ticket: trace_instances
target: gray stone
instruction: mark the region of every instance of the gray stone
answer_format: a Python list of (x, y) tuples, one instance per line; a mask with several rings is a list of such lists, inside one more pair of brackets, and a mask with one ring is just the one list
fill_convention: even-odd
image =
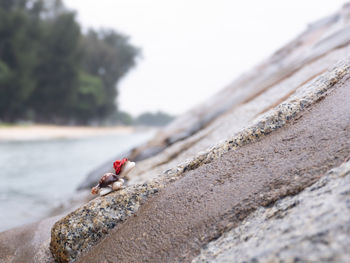
[(130, 217), (114, 229), (102, 240), (78, 259), (78, 262), (170, 262), (187, 262), (192, 259), (203, 245), (239, 224), (243, 219), (260, 206), (266, 206), (288, 195), (295, 195), (317, 180), (331, 168), (340, 165), (350, 154), (350, 105), (347, 99), (350, 95), (349, 73), (344, 78), (323, 94), (324, 98), (314, 103), (300, 112), (283, 127), (263, 136), (253, 143), (249, 143), (214, 158), (210, 162), (200, 165), (195, 169), (186, 171), (140, 207), (136, 217)]
[[(337, 64), (332, 71), (323, 74), (308, 84), (301, 87), (295, 94), (286, 101), (277, 107), (267, 112), (251, 125), (244, 129), (239, 133), (183, 164), (174, 169), (166, 172), (161, 179), (153, 181), (148, 184), (132, 186), (125, 189), (94, 200), (70, 214), (56, 223), (52, 229), (51, 245), (50, 248), (56, 259), (60, 262), (70, 262), (80, 255), (82, 252), (98, 243), (109, 231), (132, 215), (138, 211), (140, 205), (161, 189), (166, 190), (169, 184), (172, 184), (190, 170), (195, 170), (222, 157), (226, 153), (230, 151), (233, 152), (243, 146), (264, 138), (267, 135), (280, 129), (295, 118), (301, 112), (314, 105), (334, 89), (336, 84), (349, 79), (350, 77), (350, 60), (345, 60)], [(296, 190), (290, 190), (291, 193), (302, 189), (301, 185), (298, 185), (304, 181), (299, 181), (296, 185)], [(216, 173), (211, 169), (211, 173)], [(307, 180), (313, 180), (313, 177)], [(333, 161), (328, 165), (332, 165)]]
[(114, 192), (106, 196), (96, 198), (55, 223), (51, 231), (51, 238), (50, 249), (53, 255), (58, 262), (68, 262), (73, 261), (82, 251), (91, 247), (107, 234), (109, 230), (114, 228), (118, 224), (122, 222), (135, 213), (139, 208), (142, 203), (146, 201), (149, 196), (157, 192), (162, 185), (155, 183), (148, 185), (146, 184), (142, 185), (132, 186), (126, 189)]
[(262, 263), (275, 262), (349, 262), (350, 254), (350, 161), (330, 171), (319, 181), (296, 196), (287, 197), (278, 201), (271, 208), (260, 208), (243, 221), (239, 226), (228, 232), (218, 239), (208, 244), (201, 252), (199, 256), (192, 261), (193, 263), (208, 262), (222, 263), (227, 262), (258, 262)]
[(50, 230), (52, 226), (61, 216), (57, 216), (55, 217), (47, 218), (39, 222), (31, 224), (26, 225), (16, 228), (0, 233), (0, 262), (22, 263), (33, 262), (37, 262), (54, 263), (54, 259), (51, 254), (49, 249), (50, 237)]

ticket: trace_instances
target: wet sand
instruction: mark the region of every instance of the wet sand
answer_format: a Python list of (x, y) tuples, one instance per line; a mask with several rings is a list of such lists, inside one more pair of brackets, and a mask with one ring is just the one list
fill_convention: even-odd
[(102, 127), (75, 126), (65, 126), (43, 125), (31, 125), (27, 126), (18, 126), (0, 127), (0, 141), (23, 141), (36, 140), (59, 139), (69, 139), (86, 137), (112, 135), (129, 134), (135, 131), (135, 127), (124, 126)]
[(185, 174), (183, 178), (171, 184), (141, 207), (137, 214), (116, 227), (108, 236), (79, 259), (78, 262), (188, 262), (199, 253), (201, 247), (236, 225), (259, 206), (266, 206), (286, 195), (292, 195), (302, 190), (314, 182), (327, 171), (333, 167), (341, 164), (350, 155), (350, 85), (349, 81), (344, 84), (337, 84), (336, 88), (324, 99), (298, 115), (291, 123), (256, 142), (242, 147), (237, 150), (226, 153), (222, 157)]

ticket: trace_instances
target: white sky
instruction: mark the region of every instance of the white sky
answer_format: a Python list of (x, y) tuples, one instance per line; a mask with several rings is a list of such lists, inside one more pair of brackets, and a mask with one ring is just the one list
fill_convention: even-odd
[(240, 74), (246, 71), (303, 31), (309, 23), (337, 11), (346, 1), (340, 0), (249, 0), (242, 1), (225, 0), (64, 0), (67, 7), (78, 11), (78, 19), (84, 28), (91, 27), (97, 28), (108, 27), (129, 35), (133, 44), (143, 49), (143, 57), (138, 64), (122, 81), (119, 85), (119, 92), (118, 103), (121, 109), (136, 115), (142, 112), (162, 110), (174, 114), (179, 114), (199, 103), (229, 84)]

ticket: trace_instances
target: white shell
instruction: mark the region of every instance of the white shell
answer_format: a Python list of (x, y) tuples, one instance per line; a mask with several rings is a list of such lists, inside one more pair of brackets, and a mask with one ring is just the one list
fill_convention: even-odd
[(109, 193), (113, 191), (111, 187), (103, 187), (105, 188), (101, 188), (99, 192), (99, 195), (102, 196), (107, 195)]
[(121, 176), (125, 177), (135, 166), (135, 162), (127, 161), (127, 162), (124, 166), (120, 175)]
[(113, 183), (112, 188), (112, 189), (116, 191), (117, 190), (121, 189), (123, 186), (123, 181), (124, 181), (123, 179), (119, 179), (119, 180)]

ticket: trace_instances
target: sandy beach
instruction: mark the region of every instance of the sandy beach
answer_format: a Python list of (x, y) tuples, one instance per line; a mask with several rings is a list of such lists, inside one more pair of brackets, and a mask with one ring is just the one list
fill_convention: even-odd
[(0, 141), (19, 141), (36, 140), (59, 139), (64, 139), (79, 138), (97, 136), (116, 135), (129, 134), (135, 131), (136, 127), (124, 126), (100, 127), (76, 126), (66, 126), (44, 125), (30, 125), (28, 126), (18, 126), (0, 127)]

